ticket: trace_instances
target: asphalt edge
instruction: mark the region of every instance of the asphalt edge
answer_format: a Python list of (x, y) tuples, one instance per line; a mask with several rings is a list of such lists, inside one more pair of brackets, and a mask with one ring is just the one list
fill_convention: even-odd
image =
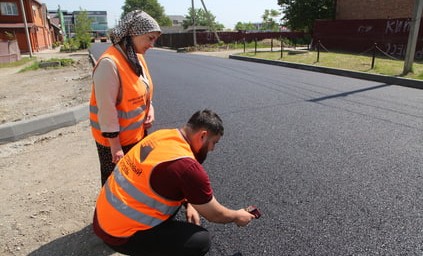
[(381, 82), (390, 85), (397, 85), (419, 89), (423, 89), (423, 81), (392, 76), (387, 76), (383, 75), (366, 73), (347, 70), (338, 69), (322, 67), (314, 66), (310, 65), (287, 62), (273, 60), (269, 60), (235, 55), (229, 55), (229, 59), (254, 62), (258, 63), (275, 65), (280, 66), (311, 71), (348, 77), (379, 82)]

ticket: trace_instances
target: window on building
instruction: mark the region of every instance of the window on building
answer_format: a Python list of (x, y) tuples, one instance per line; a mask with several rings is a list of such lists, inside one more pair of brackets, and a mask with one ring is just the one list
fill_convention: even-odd
[(1, 1), (0, 6), (1, 15), (8, 16), (18, 16), (18, 11), (17, 4), (13, 2), (2, 2)]

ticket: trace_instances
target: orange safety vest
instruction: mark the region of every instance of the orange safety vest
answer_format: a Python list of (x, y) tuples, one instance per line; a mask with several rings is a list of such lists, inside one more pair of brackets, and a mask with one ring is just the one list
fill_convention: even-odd
[[(116, 64), (120, 79), (121, 93), (121, 99), (116, 106), (118, 114), (118, 118), (120, 127), (119, 133), (119, 137), (121, 145), (124, 146), (137, 143), (144, 137), (144, 131), (143, 124), (149, 110), (153, 91), (153, 85), (151, 77), (145, 61), (142, 55), (138, 53), (138, 58), (143, 65), (145, 75), (149, 81), (150, 85), (145, 84), (133, 71), (125, 57), (122, 54), (116, 47), (112, 46), (107, 49), (100, 59), (107, 57), (112, 59)], [(90, 122), (92, 134), (96, 142), (104, 146), (110, 146), (108, 139), (102, 136), (102, 133), (100, 125), (98, 121), (98, 110), (94, 87), (94, 82), (92, 88), (92, 92), (90, 102)]]
[(190, 158), (195, 159), (190, 147), (178, 129), (164, 129), (155, 132), (145, 138), (135, 146), (119, 161), (111, 175), (101, 190), (96, 205), (96, 212), (99, 225), (103, 231), (114, 237), (128, 237), (141, 230), (147, 230), (163, 222), (176, 213), (184, 200), (180, 200), (176, 201), (165, 198), (159, 195), (151, 188), (150, 181), (150, 177), (154, 168), (161, 163), (183, 158)]

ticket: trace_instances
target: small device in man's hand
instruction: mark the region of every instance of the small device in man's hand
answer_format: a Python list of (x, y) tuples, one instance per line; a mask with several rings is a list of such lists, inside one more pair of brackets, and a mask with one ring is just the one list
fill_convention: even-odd
[(261, 214), (261, 213), (257, 207), (255, 206), (248, 206), (246, 209), (246, 211), (254, 215), (255, 216), (255, 220), (256, 219), (260, 218)]

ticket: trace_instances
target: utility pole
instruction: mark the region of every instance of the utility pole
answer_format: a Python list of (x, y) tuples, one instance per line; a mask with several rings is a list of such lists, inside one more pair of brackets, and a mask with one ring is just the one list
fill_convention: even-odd
[[(63, 34), (63, 38), (65, 42), (67, 38), (67, 37), (70, 38), (70, 35), (68, 37), (67, 34), (66, 33), (67, 29), (66, 29), (64, 20), (63, 13), (62, 13), (60, 5), (58, 5), (58, 12), (60, 23), (61, 29)], [(69, 33), (70, 31), (70, 29), (68, 28)]]
[(23, 2), (23, 0), (20, 0), (21, 8), (23, 16), (25, 28), (25, 32), (28, 46), (29, 48), (30, 58), (34, 57), (33, 56), (32, 51), (32, 45), (31, 45), (27, 22), (25, 8)]
[(211, 25), (213, 25), (210, 18), (210, 15), (207, 9), (203, 0), (201, 0), (201, 2), (203, 6), (207, 16), (208, 22), (209, 20), (209, 25), (213, 31), (218, 42), (219, 43), (220, 43), (220, 39), (218, 35), (218, 34), (214, 28), (215, 27)]
[(415, 3), (413, 12), (413, 16), (411, 22), (409, 36), (408, 40), (406, 53), (404, 67), (403, 71), (403, 75), (405, 75), (411, 72), (415, 54), (416, 47), (418, 36), (420, 26), (422, 11), (423, 4), (423, 0), (415, 0)]
[(192, 0), (192, 11), (193, 27), (193, 40), (194, 46), (197, 46), (196, 33), (196, 22), (195, 15), (194, 0)]

